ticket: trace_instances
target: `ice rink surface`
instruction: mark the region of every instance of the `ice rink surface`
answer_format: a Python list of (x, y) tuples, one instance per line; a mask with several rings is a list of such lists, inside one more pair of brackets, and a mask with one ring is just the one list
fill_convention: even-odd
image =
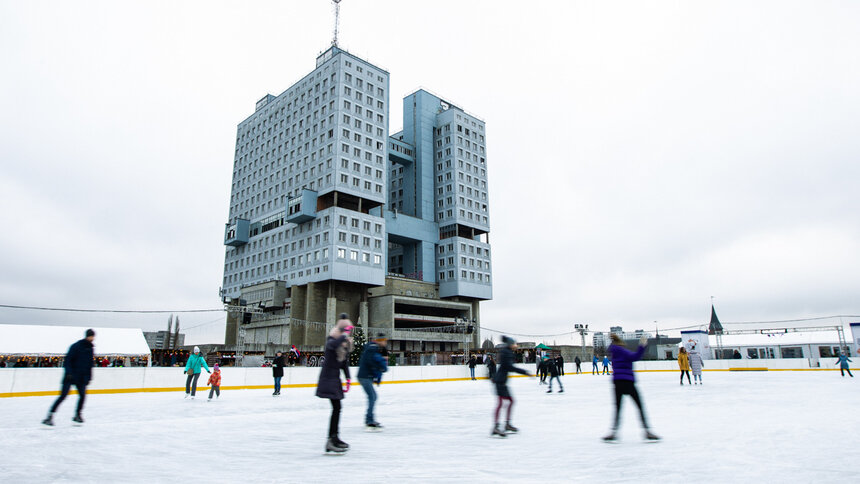
[(643, 443), (637, 411), (628, 398), (623, 408), (620, 444), (602, 443), (612, 417), (610, 377), (587, 374), (564, 376), (565, 394), (549, 393), (533, 379), (517, 378), (509, 380), (516, 401), (513, 422), (522, 431), (505, 439), (489, 438), (495, 396), (486, 380), (381, 385), (376, 412), (385, 432), (367, 434), (362, 427), (367, 398), (357, 384), (345, 398), (340, 437), (351, 445), (348, 455), (325, 455), (323, 451), (330, 409), (329, 401), (316, 398), (312, 388), (284, 389), (279, 398), (264, 390), (225, 390), (217, 401), (207, 402), (202, 388), (196, 400), (184, 400), (182, 392), (89, 395), (81, 428), (70, 423), (77, 397), (69, 397), (57, 413), (55, 428), (39, 425), (54, 397), (0, 398), (0, 482), (169, 482), (199, 480), (226, 482), (427, 482), (431, 481), (652, 482), (788, 482), (859, 481), (860, 467), (856, 444), (860, 443), (860, 378), (841, 378), (838, 372), (706, 372), (704, 386), (679, 386), (676, 373), (639, 373), (638, 384), (654, 432), (664, 438), (659, 444)]

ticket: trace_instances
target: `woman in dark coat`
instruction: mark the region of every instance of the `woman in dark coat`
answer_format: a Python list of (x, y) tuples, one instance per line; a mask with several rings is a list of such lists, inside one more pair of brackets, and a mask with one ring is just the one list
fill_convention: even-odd
[[(498, 402), (494, 415), (494, 427), (491, 435), (505, 437), (507, 432), (516, 432), (519, 430), (510, 424), (513, 399), (507, 386), (507, 377), (509, 372), (514, 372), (529, 376), (528, 371), (514, 366), (514, 352), (517, 348), (516, 342), (511, 338), (507, 336), (503, 336), (502, 341), (504, 345), (498, 352), (499, 358), (499, 367), (495, 374), (493, 380), (498, 398)], [(499, 418), (503, 404), (507, 402), (507, 406), (506, 425), (504, 429), (499, 428)]]
[(326, 342), (324, 355), (325, 360), (321, 370), (317, 388), (316, 396), (330, 400), (332, 407), (332, 411), (330, 419), (329, 434), (325, 449), (329, 452), (346, 452), (350, 446), (339, 439), (339, 421), (341, 409), (341, 400), (345, 397), (339, 373), (343, 371), (346, 381), (346, 391), (349, 391), (351, 380), (349, 366), (349, 354), (352, 349), (352, 342), (351, 331), (353, 327), (347, 314), (342, 313), (335, 326), (330, 332)]
[(285, 359), (281, 351), (276, 352), (276, 357), (273, 361), (272, 366), (274, 382), (274, 389), (273, 396), (276, 396), (280, 395), (281, 385), (281, 380), (284, 374), (283, 369), (286, 364)]
[(612, 442), (617, 441), (617, 432), (619, 424), (622, 396), (629, 395), (637, 406), (639, 410), (643, 427), (645, 431), (645, 439), (655, 441), (661, 439), (651, 432), (648, 424), (640, 397), (635, 385), (635, 378), (633, 368), (633, 362), (640, 360), (645, 351), (647, 344), (647, 337), (641, 337), (636, 353), (624, 348), (623, 340), (616, 334), (612, 332), (611, 337), (612, 342), (608, 350), (612, 358), (614, 371), (612, 375), (614, 384), (615, 406), (615, 415), (611, 433), (604, 437), (603, 441)]

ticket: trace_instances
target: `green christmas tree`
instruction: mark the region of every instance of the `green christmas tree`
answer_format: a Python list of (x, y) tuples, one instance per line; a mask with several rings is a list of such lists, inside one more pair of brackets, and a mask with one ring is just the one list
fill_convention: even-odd
[(366, 341), (364, 333), (362, 327), (356, 326), (353, 331), (353, 338), (354, 348), (349, 357), (350, 366), (358, 366), (361, 355)]

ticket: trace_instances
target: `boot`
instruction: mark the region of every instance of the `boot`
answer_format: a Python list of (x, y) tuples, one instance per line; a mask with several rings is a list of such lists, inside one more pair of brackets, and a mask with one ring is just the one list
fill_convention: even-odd
[(561, 388), (558, 393), (563, 393), (564, 392), (563, 388)]
[(646, 429), (645, 432), (645, 438), (650, 441), (658, 441), (662, 439), (658, 436), (654, 434), (648, 429)]
[(500, 429), (498, 425), (495, 425), (493, 429), (491, 436), (506, 437), (506, 433)]
[(191, 393), (185, 393), (185, 397), (184, 397), (185, 399), (189, 398), (190, 394)]
[(72, 420), (77, 423), (84, 423), (84, 421), (80, 413), (76, 413)]
[(552, 393), (552, 388), (551, 388), (545, 393)]
[(332, 438), (329, 438), (326, 443), (325, 449), (326, 453), (331, 452), (339, 453), (343, 453), (347, 451), (347, 448), (340, 447), (336, 445), (335, 444)]
[(331, 440), (335, 446), (339, 447), (345, 450), (349, 449), (349, 445), (346, 443), (342, 441), (336, 436), (331, 438)]
[(603, 440), (606, 442), (612, 443), (617, 441), (617, 436), (615, 431), (613, 430), (611, 433), (603, 437)]
[(53, 413), (49, 413), (47, 417), (41, 422), (42, 424), (50, 426), (54, 426), (53, 417)]
[(507, 432), (515, 433), (518, 432), (519, 429), (511, 425), (510, 422), (506, 422), (505, 429), (503, 429)]

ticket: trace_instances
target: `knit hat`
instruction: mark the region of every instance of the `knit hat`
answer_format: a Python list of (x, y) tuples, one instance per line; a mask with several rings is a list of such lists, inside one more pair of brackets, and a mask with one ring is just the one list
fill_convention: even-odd
[(341, 313), (338, 318), (339, 319), (349, 319), (349, 315), (346, 313)]
[(94, 337), (95, 335), (95, 331), (92, 329), (87, 329), (85, 333), (85, 336), (88, 337)]
[(193, 351), (195, 353), (199, 353), (200, 351), (200, 350), (198, 346), (194, 346)]
[(220, 368), (218, 364), (216, 363), (214, 366), (214, 371), (220, 371)]
[(512, 338), (508, 336), (502, 336), (501, 340), (502, 340), (503, 343), (507, 345), (511, 345), (515, 343), (515, 340)]

